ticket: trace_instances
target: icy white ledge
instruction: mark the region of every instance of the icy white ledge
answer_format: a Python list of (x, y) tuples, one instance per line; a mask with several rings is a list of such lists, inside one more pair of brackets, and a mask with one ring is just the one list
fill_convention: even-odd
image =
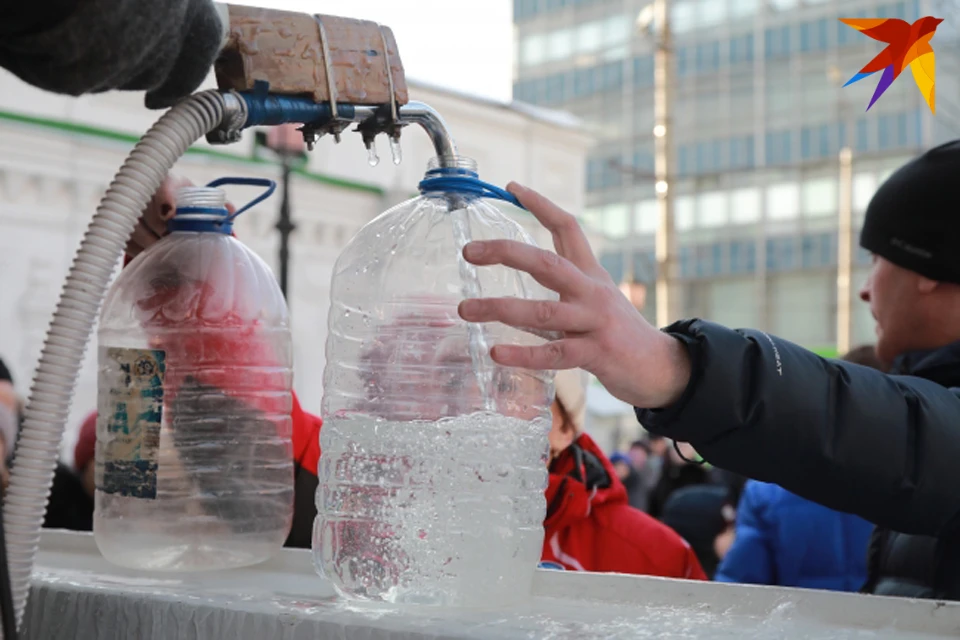
[(541, 571), (536, 579), (534, 598), (525, 605), (493, 611), (447, 611), (349, 605), (335, 599), (331, 586), (315, 574), (308, 551), (285, 551), (273, 561), (247, 570), (197, 575), (138, 574), (109, 565), (100, 556), (90, 535), (46, 531), (43, 535), (22, 637), (32, 640), (167, 638), (210, 640), (242, 640), (339, 638), (349, 640), (445, 638), (540, 638), (581, 640), (619, 638), (734, 638), (742, 640), (797, 638), (839, 639), (948, 638), (960, 637), (960, 604), (918, 601), (762, 587), (748, 587), (612, 575)]

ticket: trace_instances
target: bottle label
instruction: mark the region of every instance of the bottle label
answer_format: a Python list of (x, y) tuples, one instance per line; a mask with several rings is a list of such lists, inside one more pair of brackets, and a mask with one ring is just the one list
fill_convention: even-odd
[(108, 411), (100, 418), (106, 421), (106, 439), (101, 447), (102, 459), (97, 460), (96, 486), (100, 491), (125, 497), (155, 499), (157, 495), (157, 474), (163, 402), (165, 367), (165, 352), (161, 350), (114, 348), (106, 349), (110, 380), (109, 385)]

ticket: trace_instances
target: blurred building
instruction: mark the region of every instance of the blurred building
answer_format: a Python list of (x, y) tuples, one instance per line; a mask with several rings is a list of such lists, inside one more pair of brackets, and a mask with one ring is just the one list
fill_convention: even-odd
[[(66, 273), (99, 200), (135, 142), (161, 114), (143, 109), (142, 95), (115, 93), (72, 99), (41, 92), (0, 71), (0, 355), (14, 372), (19, 392), (26, 393)], [(344, 246), (365, 223), (394, 204), (413, 196), (433, 150), (425, 134), (413, 126), (403, 132), (403, 162), (395, 167), (385, 138), (378, 139), (381, 164), (371, 168), (359, 134), (345, 133), (340, 146), (324, 138), (292, 179), (291, 198), (295, 231), (291, 237), (290, 301), (295, 353), (295, 387), (306, 409), (320, 413), (330, 280), (335, 260)], [(432, 104), (445, 118), (463, 154), (478, 161), (482, 178), (498, 185), (518, 180), (577, 210), (584, 209), (584, 162), (592, 141), (570, 116), (523, 104), (501, 104), (411, 82), (411, 97)], [(175, 168), (199, 184), (227, 175), (280, 178), (277, 161), (256, 148), (251, 131), (240, 143), (218, 148), (199, 141)], [(239, 237), (276, 269), (278, 252), (278, 196), (239, 216), (235, 228)], [(90, 349), (81, 375), (68, 428), (75, 427), (96, 404), (96, 348)], [(519, 220), (545, 246), (552, 246), (550, 238), (528, 213)], [(249, 194), (242, 188), (229, 194), (236, 203)], [(74, 435), (68, 432), (64, 447), (72, 451)]]
[[(905, 160), (960, 131), (960, 94), (958, 90), (960, 14), (945, 2), (930, 0), (669, 0), (674, 47), (674, 193), (683, 315), (703, 317), (729, 325), (761, 328), (815, 349), (829, 351), (836, 343), (839, 149), (847, 144), (853, 151), (853, 202), (855, 227), (878, 183)], [(649, 0), (514, 0), (517, 47), (515, 99), (570, 111), (587, 121), (598, 139), (587, 165), (588, 206), (583, 219), (610, 240), (604, 249), (603, 262), (616, 279), (622, 278), (631, 259), (635, 274), (652, 283), (655, 276), (654, 241), (657, 217), (653, 175), (653, 37), (639, 29), (637, 18)], [(880, 74), (843, 89), (842, 85), (886, 46), (837, 21), (841, 17), (902, 18), (910, 22), (927, 14), (946, 18), (933, 40), (937, 67), (937, 115), (932, 115), (907, 70), (869, 111), (865, 111)], [(854, 301), (853, 342), (873, 341), (873, 325), (866, 305)], [(861, 252), (856, 257), (853, 296), (864, 278), (870, 259)], [(643, 312), (655, 318), (652, 294)]]

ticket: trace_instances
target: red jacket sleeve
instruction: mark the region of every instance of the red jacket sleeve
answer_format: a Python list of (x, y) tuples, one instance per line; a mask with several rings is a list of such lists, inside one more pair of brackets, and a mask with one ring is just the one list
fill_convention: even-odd
[(304, 469), (316, 476), (321, 452), (319, 438), (322, 422), (321, 418), (308, 413), (303, 410), (295, 393), (293, 399), (293, 410), (292, 414), (294, 461)]

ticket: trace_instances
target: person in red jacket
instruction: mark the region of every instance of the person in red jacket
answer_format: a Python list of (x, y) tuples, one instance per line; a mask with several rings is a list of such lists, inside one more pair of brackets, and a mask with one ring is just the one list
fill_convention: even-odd
[[(319, 435), (322, 424), (321, 419), (304, 411), (294, 393), (291, 416), (292, 420), (292, 452), (294, 464), (295, 491), (293, 521), (286, 545), (299, 548), (309, 548), (311, 543), (313, 522), (316, 511), (314, 504), (315, 494), (318, 482), (316, 476), (320, 454)], [(170, 176), (163, 184), (146, 208), (137, 225), (127, 246), (125, 265), (135, 257), (166, 234), (166, 225), (176, 212), (175, 195), (180, 188), (193, 185), (190, 181), (182, 177)], [(189, 342), (181, 345), (174, 345), (180, 353), (191, 347)], [(215, 384), (217, 380), (204, 380), (209, 384)], [(233, 210), (232, 204), (227, 208)]]
[(547, 491), (547, 510), (541, 566), (579, 571), (622, 573), (686, 579), (705, 580), (706, 576), (692, 548), (673, 530), (641, 511), (629, 506), (627, 492), (610, 461), (592, 439), (582, 431), (586, 405), (586, 395), (581, 373), (577, 370), (558, 371), (556, 378), (556, 399), (553, 405), (554, 422), (550, 437), (549, 485)]

